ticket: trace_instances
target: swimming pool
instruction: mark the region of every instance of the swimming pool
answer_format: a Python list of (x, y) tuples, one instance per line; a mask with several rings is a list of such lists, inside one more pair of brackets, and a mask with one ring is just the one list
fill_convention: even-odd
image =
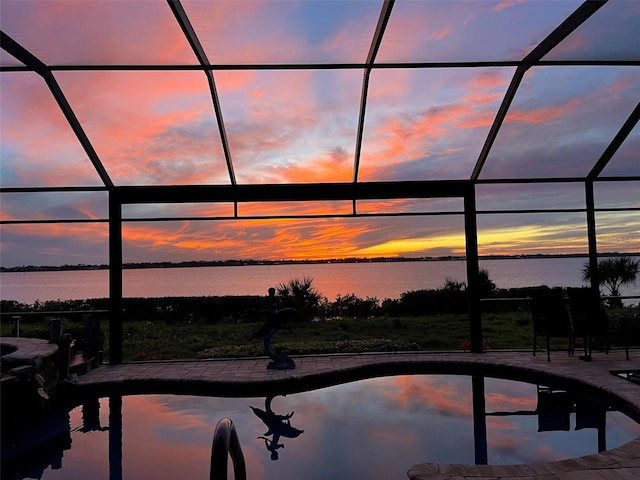
[(241, 442), (250, 480), (293, 478), (316, 479), (349, 479), (358, 478), (403, 479), (411, 465), (423, 462), (508, 464), (541, 462), (581, 456), (616, 447), (640, 435), (640, 425), (622, 413), (598, 401), (577, 394), (540, 385), (477, 375), (429, 375), (392, 376), (362, 380), (300, 393), (271, 397), (226, 398), (185, 395), (130, 395), (88, 399), (82, 404), (58, 411), (44, 430), (55, 438), (19, 455), (24, 442), (3, 440), (3, 457), (3, 478), (82, 479), (86, 478), (183, 479), (209, 478), (209, 466), (213, 431), (218, 421), (225, 416), (233, 420)]

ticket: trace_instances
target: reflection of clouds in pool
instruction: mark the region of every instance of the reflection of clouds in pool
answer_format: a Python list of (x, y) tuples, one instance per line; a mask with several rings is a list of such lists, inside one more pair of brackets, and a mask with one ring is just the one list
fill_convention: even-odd
[[(534, 410), (536, 407), (536, 402), (530, 391), (520, 392), (519, 393), (501, 392), (489, 392), (485, 394), (485, 399), (488, 411), (503, 410)], [(532, 394), (535, 395), (535, 389)]]
[[(295, 412), (290, 424), (305, 432), (296, 438), (282, 438), (279, 460), (272, 461), (263, 441), (257, 438), (266, 432), (265, 424), (251, 412), (249, 406), (264, 407), (265, 398), (224, 398), (170, 395), (129, 396), (123, 398), (123, 478), (207, 478), (212, 437), (215, 426), (222, 417), (229, 417), (234, 421), (243, 449), (250, 479), (305, 478), (336, 478), (335, 471), (344, 472), (343, 478), (360, 478), (362, 467), (377, 474), (379, 478), (405, 478), (406, 469), (415, 463), (428, 462), (474, 463), (474, 451), (471, 392), (472, 382), (469, 376), (415, 375), (374, 379), (273, 398), (272, 409), (279, 416)], [(562, 457), (568, 458), (596, 452), (596, 429), (573, 430), (576, 418), (572, 418), (572, 431), (537, 433), (537, 416), (533, 415), (487, 416), (488, 459), (490, 463), (530, 463)], [(98, 479), (94, 472), (108, 472), (108, 432), (74, 433), (72, 449), (65, 453), (64, 466), (72, 465)], [(536, 410), (536, 386), (512, 381), (486, 378), (485, 383), (486, 410), (511, 412)], [(612, 412), (607, 414), (608, 446), (618, 445), (640, 434), (640, 426), (620, 414)], [(101, 399), (101, 425), (108, 425), (109, 399)], [(70, 413), (72, 427), (82, 424), (81, 411), (77, 409)], [(46, 478), (82, 478), (82, 475), (65, 476), (65, 468)]]
[(446, 415), (470, 417), (471, 413), (469, 406), (471, 402), (470, 381), (468, 377), (455, 378), (455, 377), (412, 375), (410, 376), (392, 377), (391, 381), (397, 390), (387, 390), (385, 394), (393, 397), (399, 407), (413, 411), (426, 407)]
[[(336, 411), (343, 412), (344, 435), (349, 439), (344, 441), (345, 449), (357, 441), (361, 450), (368, 453), (363, 454), (363, 461), (373, 464), (380, 463), (378, 467), (371, 466), (371, 471), (386, 471), (384, 462), (403, 462), (409, 466), (420, 461), (441, 458), (442, 454), (453, 456), (457, 462), (473, 461), (472, 428), (470, 416), (470, 382), (468, 378), (452, 378), (450, 383), (437, 376), (416, 376), (403, 376), (374, 379), (339, 386), (339, 395), (332, 396), (340, 406)], [(455, 439), (440, 433), (452, 431), (465, 432)], [(344, 410), (343, 404), (357, 406), (355, 411)], [(352, 437), (351, 429), (362, 432), (359, 438)], [(351, 399), (342, 403), (346, 390)], [(462, 397), (464, 407), (458, 408), (456, 404)], [(388, 442), (377, 441), (381, 435), (387, 438)]]
[[(515, 455), (517, 456), (520, 449), (527, 444), (526, 439), (504, 431), (497, 431), (488, 428), (489, 433), (488, 436), (487, 443), (494, 455), (497, 453), (501, 456), (505, 454)], [(496, 458), (491, 457), (493, 461)]]
[(124, 396), (122, 411), (123, 478), (206, 478), (209, 469), (210, 445), (213, 429), (201, 418), (189, 412), (177, 412), (167, 405), (163, 396)]

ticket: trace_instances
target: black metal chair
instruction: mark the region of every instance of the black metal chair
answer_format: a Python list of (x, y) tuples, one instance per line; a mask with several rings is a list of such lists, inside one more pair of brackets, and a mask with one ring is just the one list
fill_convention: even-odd
[(627, 359), (629, 359), (628, 342), (625, 333), (619, 328), (612, 328), (609, 318), (597, 290), (592, 288), (567, 288), (567, 294), (569, 301), (569, 310), (576, 337), (582, 338), (584, 343), (584, 360), (590, 360), (594, 346), (608, 354), (611, 346), (610, 341), (611, 337), (616, 336), (624, 343)]
[(551, 349), (550, 338), (566, 338), (568, 343), (567, 349), (569, 356), (573, 354), (575, 342), (571, 318), (565, 304), (563, 289), (537, 288), (531, 290), (529, 295), (531, 299), (530, 308), (533, 326), (533, 354), (535, 357), (538, 345), (537, 340), (539, 336), (544, 336), (546, 340), (547, 360), (550, 361), (550, 353)]

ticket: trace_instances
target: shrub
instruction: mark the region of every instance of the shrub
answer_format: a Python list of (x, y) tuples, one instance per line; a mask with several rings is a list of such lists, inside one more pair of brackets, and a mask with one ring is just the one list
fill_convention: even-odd
[(390, 315), (403, 316), (407, 315), (411, 316), (428, 315), (432, 315), (444, 313), (465, 313), (468, 308), (467, 294), (465, 291), (453, 290), (419, 290), (402, 293), (398, 302), (390, 301), (384, 301), (385, 312)]
[(321, 305), (324, 318), (339, 318), (343, 317), (366, 318), (379, 315), (382, 313), (378, 299), (367, 297), (364, 299), (360, 298), (353, 294), (349, 294), (343, 296), (337, 295), (335, 302), (328, 302), (326, 299)]

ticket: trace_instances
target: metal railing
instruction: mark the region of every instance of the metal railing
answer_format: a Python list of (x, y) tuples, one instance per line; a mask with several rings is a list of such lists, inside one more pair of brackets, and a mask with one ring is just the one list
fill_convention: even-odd
[(245, 461), (235, 427), (231, 419), (227, 418), (223, 418), (218, 423), (215, 429), (212, 446), (210, 469), (210, 480), (214, 480), (218, 479), (227, 480), (228, 457), (231, 456), (234, 470), (234, 480), (246, 480), (246, 470)]

